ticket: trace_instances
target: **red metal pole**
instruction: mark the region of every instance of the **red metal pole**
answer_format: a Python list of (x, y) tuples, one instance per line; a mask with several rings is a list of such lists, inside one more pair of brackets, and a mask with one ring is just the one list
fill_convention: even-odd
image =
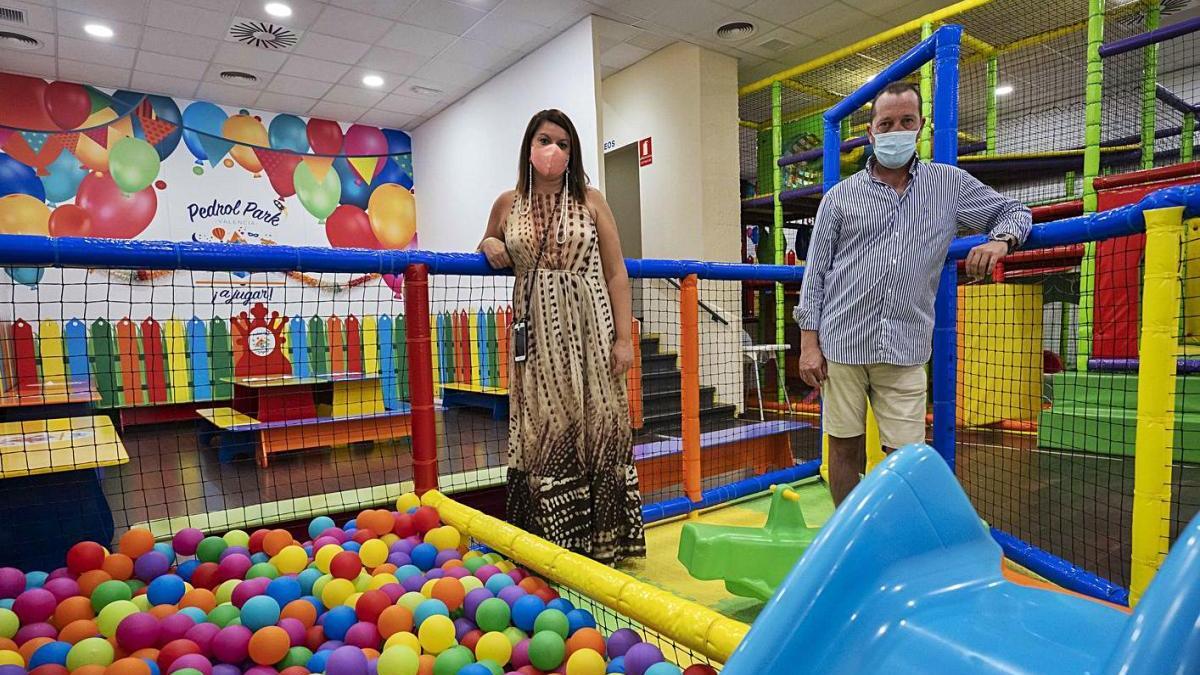
[(428, 283), (428, 269), (423, 263), (407, 266), (405, 273), (404, 297), (405, 309), (406, 333), (411, 403), (411, 443), (415, 492), (419, 495), (438, 486), (438, 463), (436, 429), (434, 411)]
[(682, 278), (680, 297), (680, 359), (681, 363), (682, 455), (685, 494), (690, 501), (697, 502), (702, 498), (701, 483), (702, 470), (699, 413), (699, 349), (698, 326), (698, 277), (693, 274)]

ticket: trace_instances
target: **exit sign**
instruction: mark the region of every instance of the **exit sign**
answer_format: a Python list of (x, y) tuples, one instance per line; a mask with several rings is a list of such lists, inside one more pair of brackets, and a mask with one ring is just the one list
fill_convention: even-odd
[(652, 164), (653, 159), (652, 140), (650, 137), (638, 141), (638, 148), (639, 166), (644, 167)]

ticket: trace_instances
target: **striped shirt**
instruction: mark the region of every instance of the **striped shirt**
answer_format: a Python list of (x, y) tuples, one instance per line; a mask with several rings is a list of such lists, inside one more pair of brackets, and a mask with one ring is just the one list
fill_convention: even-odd
[(1010, 234), (1023, 243), (1031, 228), (1031, 213), (1023, 204), (1001, 195), (960, 168), (944, 164), (912, 162), (907, 190), (902, 195), (872, 175), (873, 157), (866, 168), (836, 185), (820, 202), (809, 249), (801, 295), (794, 317), (802, 330), (817, 330), (822, 350), (828, 360), (853, 365), (884, 363), (905, 366), (924, 364), (930, 358), (935, 296), (948, 249), (960, 226), (976, 232), (988, 231), (994, 236)]

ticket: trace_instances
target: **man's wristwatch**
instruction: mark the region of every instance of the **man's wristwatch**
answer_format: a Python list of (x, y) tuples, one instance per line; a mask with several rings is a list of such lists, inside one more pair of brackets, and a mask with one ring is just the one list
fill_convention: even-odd
[(1014, 235), (1003, 233), (1005, 234), (992, 235), (988, 238), (992, 241), (997, 241), (1005, 243), (1007, 246), (1007, 252), (1010, 253), (1017, 248), (1019, 241)]

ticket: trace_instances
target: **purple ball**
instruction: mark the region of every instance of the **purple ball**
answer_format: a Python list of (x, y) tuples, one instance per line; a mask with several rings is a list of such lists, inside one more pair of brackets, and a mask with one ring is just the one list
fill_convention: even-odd
[(446, 570), (446, 576), (448, 577), (460, 579), (470, 575), (469, 569), (460, 566), (458, 567), (454, 567)]
[(401, 585), (404, 590), (408, 592), (419, 592), (422, 587), (427, 581), (426, 576), (417, 574), (408, 577), (401, 582)]
[(524, 589), (512, 584), (502, 589), (497, 596), (511, 606), (520, 598), (528, 594)]
[(345, 637), (344, 642), (348, 645), (360, 648), (364, 648), (379, 649), (382, 638), (375, 624), (361, 621), (352, 625), (348, 630)]
[(435, 558), (435, 566), (439, 568), (447, 562), (460, 559), (460, 555), (458, 551), (454, 549), (445, 549), (438, 552)]
[(119, 645), (128, 652), (132, 652), (157, 645), (161, 630), (160, 621), (152, 614), (141, 612), (127, 617), (120, 622), (116, 631), (116, 638)]
[(244, 675), (278, 675), (278, 671), (274, 668), (269, 666), (254, 666), (245, 671)]
[(184, 637), (194, 642), (201, 648), (201, 652), (207, 654), (210, 652), (212, 642), (215, 637), (220, 631), (221, 627), (213, 623), (203, 622), (195, 625), (186, 632)]
[(662, 653), (658, 647), (649, 643), (642, 642), (631, 646), (625, 654), (625, 672), (629, 675), (644, 675), (645, 671), (651, 666), (664, 660)]
[(172, 540), (172, 546), (176, 553), (183, 556), (190, 556), (194, 554), (199, 544), (204, 539), (204, 533), (200, 530), (196, 528), (186, 528), (176, 533)]
[(398, 583), (391, 583), (383, 586), (379, 589), (385, 593), (391, 600), (394, 605), (405, 592), (402, 586)]
[(43, 588), (35, 588), (19, 593), (10, 609), (19, 617), (21, 624), (27, 624), (45, 621), (53, 614), (58, 602), (54, 594)]
[(193, 668), (207, 675), (212, 675), (212, 665), (208, 658), (200, 654), (186, 654), (179, 657), (172, 662), (168, 669), (168, 673), (173, 673), (183, 668)]
[(4, 567), (0, 569), (0, 599), (15, 598), (25, 590), (26, 583), (26, 579), (24, 575), (20, 570), (10, 567)]
[(446, 574), (445, 570), (439, 568), (435, 568), (428, 571), (425, 576), (427, 580), (443, 578)]
[(258, 578), (247, 580), (240, 583), (235, 587), (231, 595), (231, 601), (235, 606), (239, 608), (243, 607), (250, 598), (262, 595), (265, 593), (271, 579), (266, 577), (258, 577)]
[(459, 617), (452, 622), (455, 628), (455, 637), (456, 641), (461, 642), (464, 636), (472, 630), (476, 629), (476, 626), (473, 621), (464, 617)]
[(158, 551), (152, 550), (138, 557), (134, 562), (134, 575), (142, 581), (148, 583), (158, 577), (168, 572), (170, 566), (170, 562), (165, 555)]
[(318, 551), (325, 546), (330, 545), (340, 545), (341, 542), (336, 538), (328, 535), (322, 535), (312, 542), (313, 552)]
[(512, 651), (510, 660), (512, 667), (520, 668), (531, 664), (528, 653), (530, 640), (528, 638), (524, 638), (514, 645)]
[(475, 576), (485, 583), (493, 575), (500, 573), (500, 571), (496, 566), (489, 564), (481, 566), (477, 569), (474, 575)]
[(4, 665), (0, 667), (0, 675), (26, 675), (26, 669), (20, 666), (12, 665)]
[(333, 651), (326, 663), (325, 675), (367, 675), (367, 659), (360, 647), (344, 646)]
[(411, 564), (411, 558), (407, 552), (400, 551), (396, 551), (389, 554), (387, 562), (396, 566), (399, 567), (406, 565)]
[(378, 675), (378, 659), (368, 659), (368, 666), (367, 675)]
[(487, 589), (485, 588), (476, 588), (467, 593), (464, 600), (464, 615), (474, 621), (476, 611), (479, 605), (485, 600), (495, 596)]
[(53, 639), (57, 637), (57, 630), (51, 624), (39, 622), (23, 626), (18, 631), (13, 639), (19, 646), (32, 639), (39, 637), (47, 637)]
[(304, 624), (299, 619), (288, 617), (280, 620), (277, 625), (287, 633), (292, 647), (303, 645), (305, 641), (306, 631)]
[(248, 555), (237, 553), (230, 556), (223, 557), (221, 561), (218, 565), (217, 575), (221, 580), (239, 579), (243, 579), (246, 573), (252, 565), (252, 561)]
[(241, 669), (234, 665), (222, 663), (213, 666), (212, 675), (241, 675)]
[(518, 583), (524, 578), (519, 570), (515, 569), (508, 572), (507, 574), (514, 582), (514, 584)]
[(232, 555), (243, 555), (247, 557), (251, 555), (249, 549), (239, 546), (229, 546), (222, 551), (219, 556), (218, 562)]
[(49, 574), (47, 580), (51, 580), (59, 578), (74, 578), (67, 567), (60, 567), (57, 568)]
[(613, 632), (609, 637), (607, 641), (607, 654), (610, 659), (625, 655), (632, 646), (641, 642), (640, 636), (634, 631), (628, 628), (622, 628)]
[(331, 537), (339, 544), (343, 543), (349, 539), (349, 537), (341, 528), (331, 527), (332, 528), (327, 528), (318, 535), (318, 539), (326, 537)]
[(394, 542), (389, 548), (390, 553), (401, 553), (410, 554), (413, 547), (413, 544), (406, 539), (401, 539)]
[(80, 588), (77, 582), (73, 579), (65, 577), (60, 577), (52, 579), (48, 579), (43, 588), (53, 594), (59, 603), (66, 599), (76, 595), (80, 595)]
[(181, 613), (177, 613), (166, 617), (160, 621), (160, 627), (159, 644), (164, 645), (174, 640), (182, 638), (195, 624), (194, 620), (186, 614)]
[(332, 651), (344, 646), (343, 642), (339, 640), (328, 640), (319, 647), (317, 651)]
[(227, 664), (239, 665), (247, 658), (249, 642), (253, 633), (246, 627), (240, 625), (226, 626), (218, 632), (211, 642), (212, 655), (218, 660)]

